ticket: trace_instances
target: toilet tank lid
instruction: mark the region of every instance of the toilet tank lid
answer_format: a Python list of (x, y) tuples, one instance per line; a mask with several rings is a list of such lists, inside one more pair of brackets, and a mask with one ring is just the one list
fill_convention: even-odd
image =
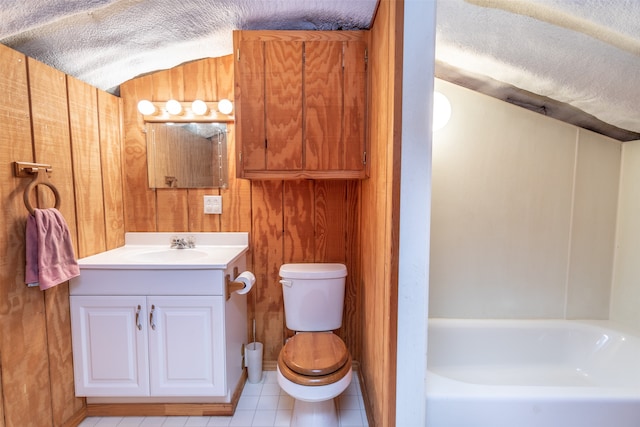
[(280, 277), (294, 279), (320, 279), (341, 278), (347, 276), (347, 270), (345, 264), (335, 263), (294, 263), (282, 265), (279, 272)]

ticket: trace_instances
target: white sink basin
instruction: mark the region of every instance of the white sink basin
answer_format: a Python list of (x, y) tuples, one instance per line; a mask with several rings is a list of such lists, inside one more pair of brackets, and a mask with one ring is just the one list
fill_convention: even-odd
[(194, 249), (160, 249), (158, 250), (151, 250), (131, 255), (131, 258), (136, 261), (155, 263), (162, 262), (194, 261), (208, 257), (210, 252)]

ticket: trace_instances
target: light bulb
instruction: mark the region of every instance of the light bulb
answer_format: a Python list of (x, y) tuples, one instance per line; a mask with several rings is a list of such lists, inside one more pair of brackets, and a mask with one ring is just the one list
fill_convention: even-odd
[(194, 114), (197, 115), (204, 115), (208, 113), (209, 109), (207, 105), (204, 101), (200, 100), (196, 100), (192, 102), (191, 108)]
[(154, 115), (157, 111), (156, 107), (155, 106), (151, 101), (145, 100), (140, 100), (137, 106), (138, 111), (143, 115)]
[(433, 97), (433, 115), (432, 130), (436, 131), (444, 127), (448, 122), (450, 118), (451, 114), (451, 105), (449, 101), (446, 96), (439, 92), (434, 92)]
[(182, 112), (182, 105), (176, 100), (173, 99), (166, 102), (165, 107), (168, 113), (172, 115), (180, 115)]
[(223, 114), (230, 115), (233, 110), (233, 105), (231, 101), (227, 99), (221, 99), (218, 103), (218, 111)]

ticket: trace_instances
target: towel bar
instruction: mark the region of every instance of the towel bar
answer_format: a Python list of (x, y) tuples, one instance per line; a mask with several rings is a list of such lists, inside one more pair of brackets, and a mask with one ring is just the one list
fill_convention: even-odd
[(55, 197), (54, 207), (59, 210), (61, 199), (60, 194), (56, 187), (50, 181), (47, 174), (52, 171), (51, 165), (23, 162), (14, 162), (14, 171), (16, 177), (25, 177), (29, 176), (33, 177), (32, 181), (26, 187), (23, 195), (25, 205), (30, 214), (34, 214), (34, 209), (30, 201), (29, 194), (36, 186), (41, 184), (50, 188)]

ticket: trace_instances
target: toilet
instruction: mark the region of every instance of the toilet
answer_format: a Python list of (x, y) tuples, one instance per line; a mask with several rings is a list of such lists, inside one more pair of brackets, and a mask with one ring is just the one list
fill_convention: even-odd
[(282, 265), (279, 272), (283, 291), (286, 326), (296, 334), (288, 340), (279, 354), (277, 364), (277, 382), (284, 391), (295, 399), (291, 422), (291, 427), (330, 427), (339, 425), (334, 399), (350, 385), (352, 376), (351, 357), (343, 341), (332, 332), (341, 326), (347, 270), (343, 264), (331, 263), (302, 263)]

